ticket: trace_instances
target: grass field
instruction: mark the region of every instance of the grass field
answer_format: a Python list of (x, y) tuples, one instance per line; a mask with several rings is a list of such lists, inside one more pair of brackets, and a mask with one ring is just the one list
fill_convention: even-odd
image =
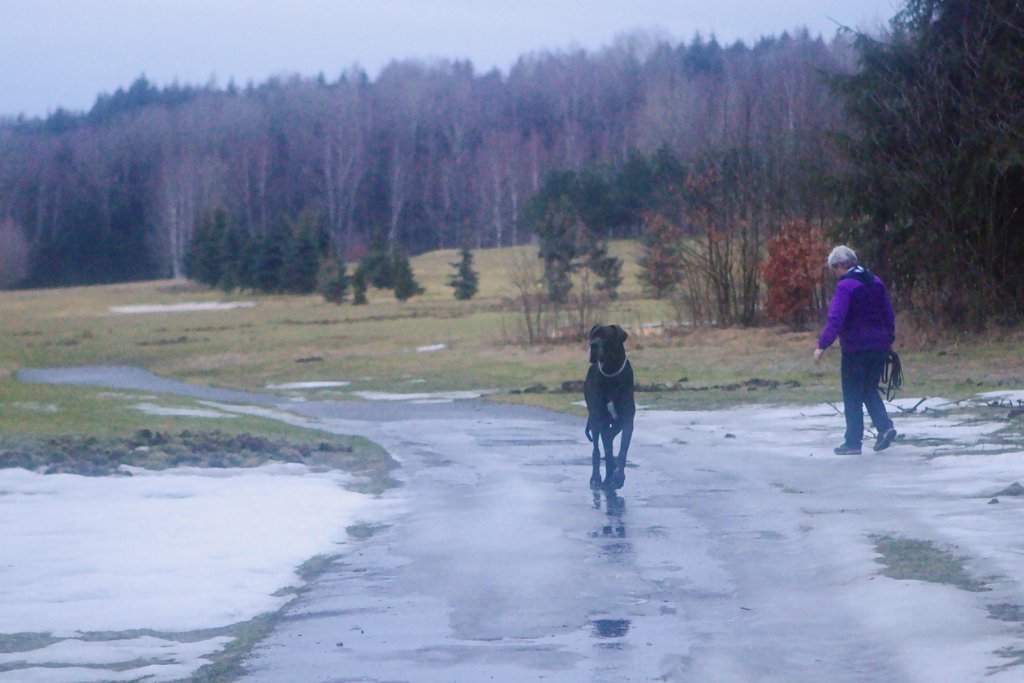
[[(50, 406), (61, 412), (60, 427), (83, 432), (134, 428), (133, 419), (91, 413), (88, 389), (18, 384), (13, 375), (20, 368), (104, 364), (141, 366), (161, 375), (195, 383), (253, 390), (272, 384), (303, 381), (347, 381), (351, 385), (326, 395), (343, 398), (348, 391), (425, 392), (452, 390), (489, 390), (493, 400), (524, 402), (575, 412), (578, 393), (561, 391), (562, 383), (581, 380), (586, 370), (586, 348), (581, 341), (524, 346), (519, 340), (520, 318), (506, 266), (529, 248), (475, 251), (475, 265), (481, 276), (479, 295), (469, 302), (455, 301), (446, 282), (459, 255), (453, 249), (413, 258), (414, 272), (427, 293), (401, 304), (388, 292), (371, 290), (369, 306), (332, 305), (315, 296), (262, 296), (206, 290), (184, 280), (0, 293), (0, 432), (46, 432), (56, 427), (51, 414), (23, 406)], [(818, 402), (838, 399), (838, 351), (829, 351), (820, 367), (810, 363), (817, 330), (795, 332), (784, 328), (724, 329), (658, 327), (673, 316), (665, 303), (644, 298), (636, 281), (636, 244), (623, 241), (612, 246), (625, 262), (622, 296), (607, 312), (605, 321), (619, 323), (632, 332), (627, 347), (643, 390), (637, 399), (642, 405), (664, 408), (707, 408), (746, 402)], [(920, 344), (901, 318), (898, 345), (906, 376), (903, 395), (960, 398), (983, 391), (1024, 385), (1020, 332)], [(115, 306), (241, 301), (250, 306), (224, 310), (125, 314), (112, 311)]]

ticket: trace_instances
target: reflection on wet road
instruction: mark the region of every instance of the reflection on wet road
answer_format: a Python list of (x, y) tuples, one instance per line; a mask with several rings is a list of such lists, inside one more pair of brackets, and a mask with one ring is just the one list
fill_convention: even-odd
[(248, 681), (511, 681), (638, 681), (659, 679), (689, 638), (678, 602), (689, 579), (679, 560), (679, 548), (700, 543), (685, 530), (694, 527), (678, 509), (675, 522), (666, 526), (663, 511), (630, 503), (630, 493), (650, 484), (638, 472), (620, 493), (589, 490), (589, 449), (577, 419), (534, 410), (473, 403), (423, 407), (423, 415), (382, 422), (347, 419), (346, 404), (325, 402), (288, 407), (339, 431), (360, 433), (384, 445), (403, 464), (398, 473), (403, 486), (391, 493), (402, 510), (384, 529), (362, 543), (296, 601), (271, 637), (250, 657)]

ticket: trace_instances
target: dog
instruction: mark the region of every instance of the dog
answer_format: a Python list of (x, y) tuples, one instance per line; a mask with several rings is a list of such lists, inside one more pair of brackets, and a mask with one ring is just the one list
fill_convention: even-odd
[[(636, 409), (634, 395), (634, 374), (623, 345), (628, 335), (619, 325), (594, 325), (589, 334), (590, 367), (584, 382), (583, 390), (588, 412), (585, 434), (593, 446), (591, 488), (619, 489), (624, 485), (627, 456), (633, 432)], [(600, 470), (601, 455), (599, 445), (603, 445), (605, 461), (605, 476), (602, 481)], [(618, 458), (613, 454), (613, 440), (621, 433)]]

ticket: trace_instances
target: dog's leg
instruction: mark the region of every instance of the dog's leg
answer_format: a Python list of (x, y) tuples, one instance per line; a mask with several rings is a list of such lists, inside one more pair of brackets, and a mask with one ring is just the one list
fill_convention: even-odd
[(605, 453), (605, 487), (610, 486), (616, 469), (614, 454), (614, 439), (615, 433), (610, 426), (602, 430), (601, 435), (601, 439)]
[(620, 443), (620, 448), (618, 457), (615, 466), (615, 473), (611, 483), (615, 489), (621, 488), (624, 484), (625, 478), (625, 469), (627, 460), (627, 456), (633, 431), (633, 419), (628, 418), (623, 421)]
[(602, 485), (602, 480), (600, 472), (600, 461), (601, 455), (599, 449), (599, 444), (600, 440), (599, 435), (601, 433), (600, 429), (593, 429), (588, 423), (588, 439), (590, 437), (593, 445), (592, 456), (592, 475), (590, 481), (590, 485), (592, 489), (599, 489)]

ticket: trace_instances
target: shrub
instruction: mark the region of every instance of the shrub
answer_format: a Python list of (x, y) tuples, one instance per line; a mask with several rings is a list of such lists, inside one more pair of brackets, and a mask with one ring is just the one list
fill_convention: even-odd
[(768, 255), (762, 266), (762, 273), (767, 289), (768, 296), (766, 310), (767, 317), (773, 322), (786, 323), (797, 328), (804, 326), (823, 306), (825, 297), (822, 288), (824, 277), (824, 266), (829, 250), (820, 229), (813, 227), (805, 221), (794, 220), (785, 223), (778, 235), (767, 242)]

